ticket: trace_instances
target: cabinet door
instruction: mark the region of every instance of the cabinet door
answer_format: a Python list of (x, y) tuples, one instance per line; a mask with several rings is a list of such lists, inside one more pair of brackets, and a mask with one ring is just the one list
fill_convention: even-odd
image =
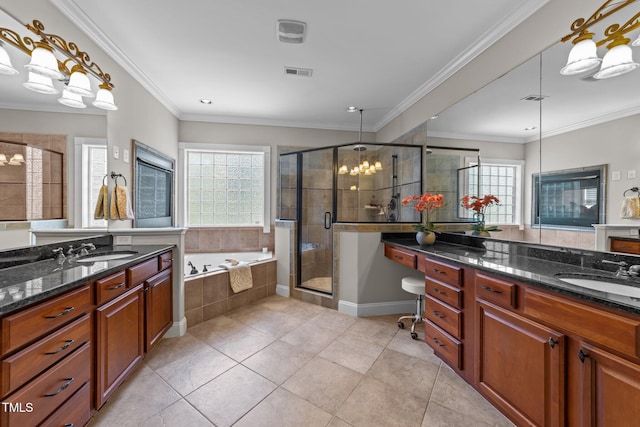
[(478, 302), (479, 319), (476, 349), (479, 360), (477, 371), (477, 383), (480, 389), (489, 399), (518, 425), (564, 426), (565, 379), (564, 368), (565, 337), (560, 333), (506, 310), (485, 302)]
[(586, 344), (582, 344), (578, 355), (571, 355), (578, 358), (580, 365), (580, 380), (579, 389), (582, 420), (580, 426), (628, 426), (637, 425), (640, 421), (640, 367), (605, 351)]
[(161, 339), (164, 334), (171, 326), (173, 321), (172, 314), (172, 269), (168, 269), (157, 275), (151, 278), (145, 283), (146, 298), (145, 325), (145, 351), (147, 352)]
[(144, 338), (143, 330), (144, 320), (144, 301), (142, 295), (142, 286), (140, 285), (106, 304), (96, 310), (97, 369), (96, 382), (96, 408), (100, 408), (110, 395), (143, 358)]

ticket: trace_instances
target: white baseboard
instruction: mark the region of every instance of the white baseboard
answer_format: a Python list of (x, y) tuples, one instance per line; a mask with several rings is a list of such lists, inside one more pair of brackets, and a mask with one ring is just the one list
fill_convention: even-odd
[(182, 336), (186, 333), (187, 327), (187, 322), (186, 317), (184, 317), (178, 322), (174, 322), (170, 329), (165, 333), (164, 337), (167, 338), (177, 337)]
[(290, 295), (290, 290), (288, 286), (277, 284), (276, 287), (276, 294), (285, 297), (289, 297)]
[(338, 311), (353, 316), (360, 317), (381, 315), (394, 314), (402, 314), (415, 312), (416, 307), (416, 300), (408, 301), (385, 302), (379, 303), (358, 304), (346, 301), (339, 300)]

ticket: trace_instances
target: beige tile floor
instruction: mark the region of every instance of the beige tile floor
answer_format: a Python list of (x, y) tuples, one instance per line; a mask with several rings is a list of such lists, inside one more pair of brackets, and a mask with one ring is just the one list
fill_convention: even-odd
[(279, 296), (273, 296), (188, 329), (184, 337), (163, 339), (131, 377), (127, 380), (90, 422), (90, 426), (220, 426), (324, 426), (337, 427), (360, 426), (513, 426), (510, 422), (437, 358), (424, 342), (411, 339), (407, 330), (398, 330), (395, 316), (356, 318), (322, 307)]

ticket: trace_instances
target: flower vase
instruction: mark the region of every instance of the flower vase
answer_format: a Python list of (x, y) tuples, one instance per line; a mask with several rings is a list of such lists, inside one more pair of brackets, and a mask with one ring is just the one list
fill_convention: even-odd
[(483, 237), (491, 237), (491, 236), (490, 232), (486, 231), (475, 231), (471, 234), (474, 236)]
[(421, 231), (416, 234), (416, 240), (418, 244), (423, 245), (433, 245), (436, 239), (436, 234), (433, 232), (428, 231), (426, 232)]

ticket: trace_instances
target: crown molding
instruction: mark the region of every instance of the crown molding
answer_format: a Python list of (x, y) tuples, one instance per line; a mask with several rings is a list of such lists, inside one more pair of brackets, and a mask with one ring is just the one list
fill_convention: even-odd
[(73, 0), (49, 0), (53, 5), (85, 34), (101, 49), (146, 89), (153, 96), (175, 116), (178, 117), (180, 112), (176, 106), (152, 80), (135, 65), (109, 38), (76, 4)]
[(527, 2), (517, 9), (518, 10), (497, 24), (486, 32), (471, 46), (456, 57), (430, 79), (422, 85), (387, 113), (374, 127), (377, 132), (412, 106), (422, 98), (474, 59), (484, 51), (550, 1), (550, 0), (533, 2)]
[(60, 107), (51, 105), (17, 104), (0, 102), (0, 110), (18, 110), (23, 111), (52, 113), (77, 114), (103, 116), (107, 116), (107, 111), (103, 110), (89, 109), (81, 109), (68, 107), (60, 105)]

